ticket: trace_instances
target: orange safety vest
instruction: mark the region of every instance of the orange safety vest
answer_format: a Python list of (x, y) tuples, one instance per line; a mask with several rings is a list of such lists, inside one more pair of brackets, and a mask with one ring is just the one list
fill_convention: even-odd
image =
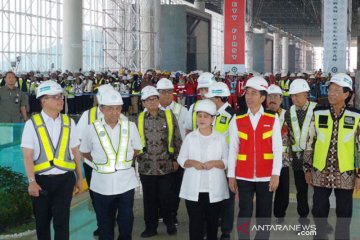
[(260, 118), (257, 126), (254, 131), (250, 119), (249, 114), (245, 114), (237, 116), (236, 121), (239, 139), (239, 153), (237, 158), (236, 169), (235, 173), (237, 177), (247, 178), (252, 179), (254, 176), (254, 167), (255, 171), (256, 177), (270, 177), (272, 174), (273, 157), (272, 146), (272, 131), (275, 120), (275, 114), (266, 111)]

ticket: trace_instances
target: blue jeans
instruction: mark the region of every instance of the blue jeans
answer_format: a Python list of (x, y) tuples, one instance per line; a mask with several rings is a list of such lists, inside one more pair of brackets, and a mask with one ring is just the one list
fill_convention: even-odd
[(94, 198), (94, 202), (97, 210), (99, 230), (99, 240), (114, 240), (114, 232), (115, 218), (118, 225), (119, 233), (119, 240), (132, 240), (132, 233), (134, 217), (133, 213), (134, 193), (134, 188), (124, 193), (115, 195), (102, 195), (93, 191)]

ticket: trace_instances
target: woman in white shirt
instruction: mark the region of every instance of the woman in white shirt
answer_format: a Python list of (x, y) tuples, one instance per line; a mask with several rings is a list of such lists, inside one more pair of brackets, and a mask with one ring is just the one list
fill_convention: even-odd
[(183, 143), (178, 158), (178, 162), (185, 170), (180, 192), (180, 197), (186, 199), (186, 205), (189, 218), (189, 232), (190, 240), (194, 240), (203, 239), (204, 233), (204, 225), (206, 225), (206, 235), (208, 240), (217, 239), (218, 220), (222, 204), (222, 200), (229, 198), (227, 183), (224, 169), (227, 167), (227, 159), (228, 149), (225, 137), (219, 133), (212, 130), (212, 125), (216, 112), (216, 105), (210, 100), (206, 99), (199, 102), (196, 109), (198, 129), (188, 134)]

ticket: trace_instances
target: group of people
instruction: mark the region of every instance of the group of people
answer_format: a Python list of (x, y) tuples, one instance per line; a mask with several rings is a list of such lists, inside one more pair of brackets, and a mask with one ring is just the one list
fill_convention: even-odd
[[(291, 81), (288, 93), (293, 105), (288, 110), (283, 108), (285, 95), (283, 89), (261, 76), (253, 76), (246, 80), (243, 97), (245, 107), (236, 109), (229, 102), (232, 94), (231, 87), (211, 73), (205, 71), (196, 78), (196, 86), (199, 99), (187, 108), (175, 101), (173, 80), (162, 78), (154, 84), (148, 84), (140, 88), (140, 99), (144, 110), (137, 115), (136, 124), (122, 113), (124, 102), (122, 95), (109, 84), (99, 85), (96, 95), (97, 105), (84, 112), (77, 124), (65, 114), (61, 114), (64, 104), (64, 89), (54, 80), (43, 81), (37, 88), (36, 97), (41, 104), (41, 111), (31, 116), (25, 125), (21, 144), (29, 186), (29, 193), (32, 198), (38, 239), (50, 239), (50, 220), (54, 221), (55, 239), (69, 239), (69, 223), (70, 203), (75, 185), (76, 193), (82, 191), (81, 154), (84, 160), (84, 169), (96, 215), (99, 239), (114, 239), (114, 227), (116, 221), (119, 229), (119, 239), (132, 239), (134, 190), (139, 184), (136, 177), (137, 168), (142, 186), (145, 229), (141, 234), (142, 239), (157, 235), (158, 219), (161, 214), (169, 236), (177, 233), (177, 214), (180, 198), (184, 199), (189, 219), (189, 239), (217, 239), (219, 227), (221, 231), (221, 239), (229, 239), (233, 229), (235, 196), (239, 198), (238, 226), (250, 226), (253, 210), (253, 199), (256, 195), (256, 216), (257, 224), (269, 225), (274, 214), (277, 224), (284, 224), (289, 200), (289, 169), (292, 165), (297, 193), (297, 209), (300, 224), (309, 225), (308, 185), (314, 188), (312, 212), (317, 229), (316, 239), (325, 239), (333, 229), (327, 221), (330, 206), (329, 199), (331, 192), (335, 190), (337, 220), (335, 231), (335, 239), (349, 239), (352, 210), (352, 191), (360, 187), (360, 180), (357, 147), (360, 112), (348, 106), (353, 90), (353, 82), (350, 76), (341, 73), (332, 76), (328, 82), (328, 106), (319, 106), (309, 100), (310, 87), (307, 80), (298, 77)], [(266, 230), (256, 232), (256, 239), (269, 239), (270, 232)], [(238, 231), (238, 239), (249, 239), (250, 235), (245, 231)]]
[[(81, 72), (57, 71), (41, 73), (32, 71), (22, 73), (10, 74), (15, 77), (15, 85), (25, 107), (27, 114), (39, 113), (41, 110), (40, 102), (36, 99), (36, 92), (37, 88), (41, 82), (49, 80), (55, 81), (61, 85), (65, 91), (65, 105), (62, 113), (66, 113), (72, 115), (76, 114), (79, 115), (91, 107), (96, 105), (96, 94), (100, 85), (111, 84), (115, 90), (120, 92), (124, 103), (122, 112), (126, 115), (132, 115), (136, 116), (143, 108), (140, 99), (140, 95), (141, 89), (148, 85), (155, 86), (161, 78), (166, 78), (172, 81), (174, 88), (174, 100), (188, 109), (198, 98), (197, 91), (198, 78), (202, 71), (193, 71), (187, 74), (181, 71), (171, 72), (154, 70), (150, 69), (144, 72), (125, 69), (119, 71), (112, 71), (97, 72), (93, 71)], [(320, 70), (312, 74), (300, 73), (284, 73), (278, 74), (266, 73), (261, 76), (270, 84), (275, 84), (281, 87), (283, 94), (283, 108), (288, 110), (292, 104), (291, 98), (289, 96), (289, 87), (292, 81), (296, 78), (301, 78), (306, 80), (310, 86), (309, 97), (310, 101), (316, 102), (320, 105), (327, 105), (327, 85), (331, 75), (323, 73)], [(245, 89), (246, 81), (254, 76), (259, 76), (257, 72), (243, 73), (238, 73), (228, 72), (224, 75), (219, 72), (213, 72), (217, 82), (218, 81), (226, 83), (230, 91), (230, 95), (228, 99), (229, 104), (237, 111), (246, 109), (245, 96)], [(0, 87), (6, 85), (6, 76), (9, 74), (0, 72)], [(21, 120), (26, 120), (22, 114), (20, 114)], [(353, 80), (354, 75), (350, 74)]]

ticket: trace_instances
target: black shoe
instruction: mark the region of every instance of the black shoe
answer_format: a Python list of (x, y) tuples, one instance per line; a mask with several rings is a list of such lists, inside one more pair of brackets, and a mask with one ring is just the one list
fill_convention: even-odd
[(99, 236), (99, 229), (98, 228), (93, 232), (93, 236)]
[(141, 237), (144, 238), (149, 238), (153, 236), (157, 235), (157, 231), (155, 230), (146, 229), (141, 233)]
[(174, 217), (174, 225), (177, 226), (178, 226), (178, 221), (177, 217)]
[(167, 227), (167, 231), (168, 235), (175, 235), (177, 233), (177, 229), (175, 225), (168, 225)]
[(224, 233), (223, 232), (220, 238), (220, 240), (230, 240), (231, 239), (230, 234)]
[(283, 224), (284, 222), (284, 218), (276, 218), (275, 221), (276, 224)]

